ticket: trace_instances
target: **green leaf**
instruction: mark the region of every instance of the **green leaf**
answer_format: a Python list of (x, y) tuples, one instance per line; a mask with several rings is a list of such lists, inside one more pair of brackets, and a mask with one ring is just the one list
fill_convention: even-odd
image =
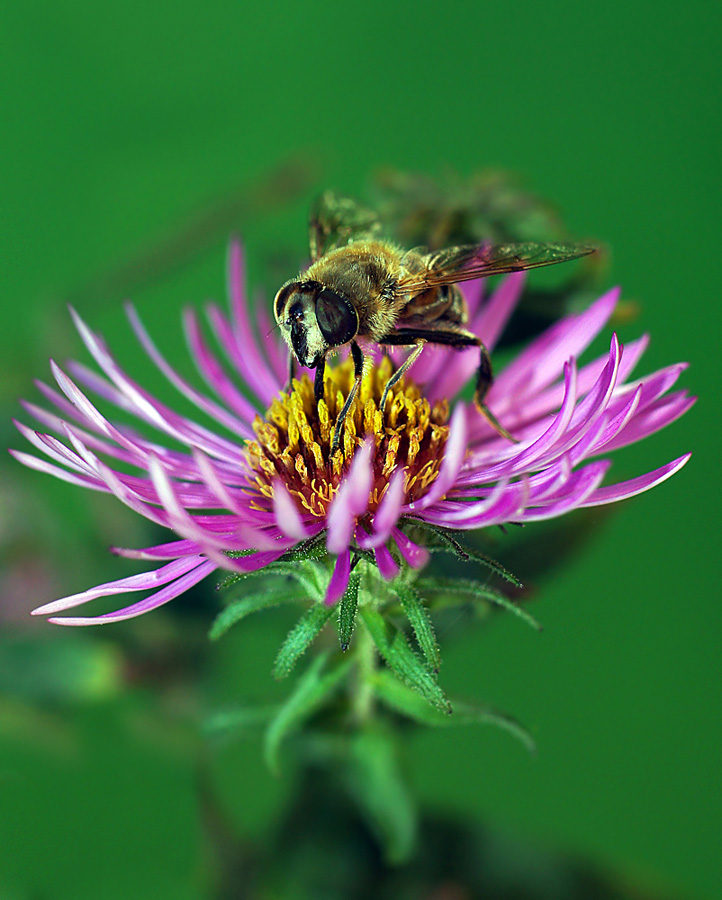
[(526, 729), (511, 716), (489, 707), (466, 704), (459, 701), (454, 701), (452, 715), (442, 713), (431, 707), (414, 691), (400, 682), (387, 671), (377, 670), (371, 680), (376, 696), (388, 706), (397, 712), (421, 724), (439, 727), (474, 724), (492, 724), (508, 732), (518, 739), (531, 753), (535, 752), (535, 743)]
[(303, 586), (306, 591), (315, 598), (320, 598), (323, 594), (319, 581), (319, 574), (318, 567), (311, 561), (283, 561), (279, 560), (253, 572), (243, 573), (232, 573), (222, 580), (217, 587), (218, 590), (225, 590), (238, 583), (251, 579), (272, 576), (281, 576), (290, 577)]
[(264, 726), (277, 714), (279, 706), (267, 706), (263, 707), (250, 707), (218, 712), (208, 717), (203, 725), (203, 731), (208, 737), (243, 736), (254, 733)]
[(348, 672), (353, 662), (350, 657), (344, 659), (323, 675), (323, 670), (329, 657), (327, 652), (314, 658), (309, 667), (297, 681), (293, 691), (280, 708), (267, 729), (264, 741), (264, 757), (271, 771), (277, 774), (280, 768), (279, 753), (283, 740), (296, 730), (321, 707), (335, 691)]
[(398, 583), (392, 588), (399, 598), (412, 627), (419, 646), (432, 670), (438, 673), (441, 663), (441, 657), (432, 622), (428, 611), (415, 588), (410, 584)]
[(376, 611), (362, 606), (361, 616), (368, 629), (380, 654), (390, 668), (403, 682), (416, 691), (437, 709), (448, 714), (451, 710), (451, 705), (437, 682), (436, 677), (412, 650), (404, 634)]
[(339, 603), (339, 611), (338, 620), (339, 636), (342, 650), (346, 651), (349, 646), (355, 623), (356, 614), (358, 605), (358, 595), (360, 584), (360, 575), (356, 573), (352, 573), (350, 577), (348, 586)]
[(437, 591), (449, 594), (461, 594), (477, 600), (482, 600), (501, 607), (519, 617), (537, 631), (542, 631), (542, 626), (538, 620), (523, 608), (512, 601), (501, 592), (470, 579), (463, 579), (428, 576), (420, 580), (418, 584), (422, 591)]
[(431, 533), (444, 543), (440, 545), (429, 544), (426, 548), (432, 552), (449, 552), (466, 562), (472, 561), (480, 563), (519, 588), (523, 587), (522, 582), (512, 573), (507, 570), (502, 564), (490, 557), (474, 549), (465, 546), (455, 539), (449, 531), (429, 524), (420, 520), (413, 520), (413, 525)]
[(273, 588), (269, 588), (263, 592), (249, 594), (231, 603), (217, 615), (208, 634), (211, 640), (217, 640), (233, 625), (252, 613), (266, 608), (270, 608), (281, 604), (304, 600), (309, 598), (299, 597), (297, 593), (290, 593), (296, 589), (295, 585), (283, 584)]
[(375, 729), (354, 734), (351, 740), (350, 752), (345, 773), (350, 788), (362, 812), (378, 836), (389, 864), (400, 864), (408, 860), (415, 846), (417, 827), (417, 812), (401, 770), (391, 734)]
[(277, 655), (273, 670), (273, 676), (277, 679), (281, 679), (287, 676), (292, 670), (296, 662), (316, 637), (330, 617), (334, 607), (315, 602), (306, 612), (287, 636)]
[(327, 554), (325, 541), (326, 539), (325, 532), (314, 537), (295, 546), (295, 547), (283, 554), (280, 561), (296, 561), (319, 560), (325, 558)]

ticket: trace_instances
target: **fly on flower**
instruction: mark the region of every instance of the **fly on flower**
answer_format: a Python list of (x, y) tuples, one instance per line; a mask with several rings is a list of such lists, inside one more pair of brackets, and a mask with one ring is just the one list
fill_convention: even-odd
[(478, 409), (502, 436), (514, 440), (483, 402), (493, 380), (490, 355), (480, 336), (467, 330), (468, 310), (459, 283), (495, 275), (551, 265), (589, 255), (595, 248), (581, 244), (543, 244), (537, 243), (487, 244), (450, 247), (433, 252), (421, 246), (405, 251), (379, 238), (380, 225), (372, 213), (351, 200), (327, 192), (323, 194), (311, 215), (310, 230), (311, 267), (282, 286), (275, 297), (274, 314), (291, 353), (289, 388), (293, 378), (294, 358), (302, 365), (315, 369), (315, 394), (317, 402), (323, 398), (327, 354), (349, 343), (354, 364), (354, 381), (334, 428), (333, 451), (338, 447), (345, 419), (363, 378), (364, 356), (356, 338), (366, 339), (384, 347), (405, 346), (414, 348), (391, 376), (381, 400), (382, 413), (391, 388), (415, 362), (426, 343), (460, 348), (477, 347), (480, 354), (474, 398)]
[[(608, 353), (580, 364), (579, 358), (608, 322), (620, 292), (610, 290), (583, 312), (565, 317), (535, 339), (499, 374), (482, 400), (492, 422), (500, 420), (519, 442), (513, 445), (458, 395), (479, 370), (479, 346), (492, 352), (522, 293), (524, 272), (512, 273), (487, 296), (483, 280), (456, 284), (466, 269), (458, 259), (454, 277), (428, 285), (418, 273), (414, 296), (428, 288), (447, 310), (438, 316), (448, 333), (461, 334), (447, 323), (453, 308), (471, 346), (450, 352), (443, 347), (430, 350), (411, 373), (405, 363), (395, 373), (389, 359), (373, 357), (361, 374), (355, 357), (330, 369), (312, 384), (306, 373), (287, 388), (288, 361), (276, 331), (263, 341), (254, 336), (273, 332), (266, 306), (248, 306), (241, 247), (234, 242), (229, 255), (230, 314), (210, 303), (205, 326), (196, 310), (186, 310), (183, 320), (190, 353), (207, 387), (200, 390), (172, 368), (145, 329), (133, 306), (127, 314), (140, 345), (162, 374), (198, 411), (192, 418), (175, 411), (134, 380), (116, 360), (103, 338), (73, 312), (78, 331), (97, 368), (71, 361), (65, 369), (51, 362), (55, 386), (39, 384), (46, 405), (23, 404), (37, 426), (16, 425), (39, 455), (11, 450), (21, 463), (75, 485), (109, 494), (168, 533), (168, 541), (139, 549), (113, 548), (119, 556), (151, 562), (151, 569), (44, 604), (33, 612), (65, 625), (105, 624), (135, 617), (167, 603), (218, 569), (244, 576), (287, 561), (299, 546), (324, 550), (319, 606), (328, 609), (345, 594), (354, 562), (362, 558), (386, 585), (400, 572), (423, 568), (429, 554), (416, 534), (549, 519), (579, 508), (620, 501), (661, 483), (685, 464), (687, 455), (623, 483), (602, 484), (609, 469), (608, 453), (644, 438), (680, 417), (695, 399), (671, 389), (686, 364), (677, 364), (641, 378), (633, 374), (648, 342), (644, 336), (624, 347), (610, 334)], [(94, 616), (60, 614), (97, 598), (139, 592), (146, 594), (124, 608)], [(357, 333), (363, 312), (348, 308), (348, 340)], [(313, 293), (318, 318), (318, 302), (328, 285)], [(285, 298), (275, 308), (290, 310)], [(508, 260), (497, 268), (516, 268)]]

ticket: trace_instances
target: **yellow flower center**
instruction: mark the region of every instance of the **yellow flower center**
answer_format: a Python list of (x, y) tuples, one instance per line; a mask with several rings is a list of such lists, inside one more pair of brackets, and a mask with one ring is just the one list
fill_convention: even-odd
[(251, 482), (262, 494), (250, 504), (256, 509), (268, 509), (272, 506), (273, 481), (280, 478), (301, 509), (324, 518), (353, 456), (368, 435), (373, 436), (375, 447), (369, 512), (376, 510), (395, 471), (403, 469), (406, 501), (411, 502), (423, 496), (438, 475), (448, 434), (448, 402), (442, 401), (432, 407), (413, 382), (403, 378), (390, 389), (384, 414), (379, 408), (383, 390), (393, 371), (391, 361), (385, 356), (378, 366), (368, 365), (355, 400), (345, 419), (341, 443), (331, 460), (330, 449), (337, 417), (353, 384), (353, 365), (348, 359), (334, 368), (327, 367), (323, 398), (317, 405), (312, 382), (305, 372), (299, 381), (294, 378), (290, 394), (283, 394), (273, 401), (264, 418), (257, 416), (253, 425), (257, 440), (248, 443), (247, 455), (255, 476)]

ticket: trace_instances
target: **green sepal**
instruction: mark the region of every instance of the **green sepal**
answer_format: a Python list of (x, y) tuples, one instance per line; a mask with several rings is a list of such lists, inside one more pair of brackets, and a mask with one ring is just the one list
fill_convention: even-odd
[(203, 724), (203, 731), (205, 735), (212, 738), (232, 736), (242, 737), (255, 734), (266, 725), (277, 714), (279, 707), (275, 706), (244, 707), (215, 713), (209, 716)]
[(404, 611), (413, 629), (417, 642), (429, 665), (434, 672), (438, 672), (441, 664), (441, 657), (431, 618), (418, 593), (412, 585), (401, 582), (393, 585), (393, 590), (401, 602)]
[(436, 591), (448, 594), (459, 594), (494, 604), (516, 615), (537, 631), (542, 631), (542, 626), (537, 619), (502, 593), (479, 582), (469, 579), (462, 579), (431, 576), (425, 576), (416, 583), (422, 591)]
[(349, 646), (355, 623), (356, 615), (358, 604), (358, 596), (360, 584), (360, 575), (356, 573), (352, 573), (349, 580), (349, 583), (339, 603), (338, 623), (339, 637), (342, 651), (346, 651)]
[(454, 700), (452, 715), (441, 713), (427, 704), (416, 692), (400, 682), (387, 671), (377, 670), (372, 679), (375, 695), (391, 709), (421, 724), (439, 727), (474, 724), (492, 724), (508, 732), (521, 741), (530, 753), (534, 753), (536, 748), (533, 739), (525, 728), (511, 716), (489, 707), (469, 704)]
[(406, 520), (414, 526), (429, 532), (444, 543), (440, 544), (427, 544), (427, 549), (432, 552), (445, 552), (452, 553), (464, 562), (474, 561), (483, 565), (501, 577), (519, 588), (523, 587), (522, 582), (499, 562), (479, 551), (463, 545), (445, 529), (430, 524), (419, 520)]
[(326, 544), (326, 537), (325, 532), (321, 534), (302, 542), (286, 552), (280, 559), (281, 562), (314, 561), (320, 560), (327, 555)]
[(365, 818), (378, 837), (388, 863), (397, 865), (407, 861), (415, 847), (418, 820), (417, 812), (401, 770), (392, 734), (379, 728), (377, 722), (374, 727), (355, 733), (350, 740), (350, 750), (345, 766), (345, 774), (348, 786)]
[(294, 628), (290, 631), (280, 649), (275, 661), (272, 673), (273, 677), (280, 680), (290, 674), (297, 661), (306, 650), (321, 630), (333, 612), (333, 607), (316, 601), (303, 615)]
[(314, 597), (321, 597), (323, 593), (318, 579), (319, 571), (312, 561), (307, 560), (295, 561), (285, 561), (279, 560), (260, 569), (246, 573), (239, 572), (230, 574), (219, 583), (217, 589), (223, 591), (234, 585), (247, 580), (257, 578), (263, 578), (269, 576), (285, 576), (293, 579), (298, 583)]
[(291, 593), (295, 585), (284, 583), (261, 592), (249, 594), (231, 603), (218, 614), (211, 627), (209, 634), (210, 640), (217, 640), (233, 625), (252, 613), (281, 604), (304, 600), (309, 598), (299, 597), (297, 593)]
[(451, 713), (451, 705), (437, 682), (436, 677), (410, 647), (406, 637), (400, 630), (376, 611), (368, 607), (362, 607), (360, 614), (381, 656), (397, 677), (411, 688), (416, 691), (430, 704), (444, 713)]
[(276, 774), (280, 771), (279, 753), (282, 742), (305, 721), (311, 717), (324, 703), (346, 677), (353, 662), (351, 658), (344, 658), (328, 672), (323, 672), (330, 655), (326, 652), (315, 657), (308, 668), (297, 680), (292, 692), (279, 708), (267, 729), (264, 740), (264, 758), (270, 770)]

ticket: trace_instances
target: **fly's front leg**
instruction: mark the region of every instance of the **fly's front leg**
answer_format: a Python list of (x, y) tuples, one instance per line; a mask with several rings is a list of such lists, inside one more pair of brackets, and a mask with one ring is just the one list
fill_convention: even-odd
[(354, 364), (354, 382), (341, 411), (337, 418), (334, 430), (331, 449), (331, 458), (334, 456), (339, 447), (344, 425), (344, 421), (359, 390), (363, 374), (364, 358), (362, 351), (354, 340), (351, 344), (351, 352)]
[(325, 370), (325, 359), (322, 359), (320, 363), (316, 366), (314, 381), (314, 394), (317, 405), (323, 398), (324, 396)]

